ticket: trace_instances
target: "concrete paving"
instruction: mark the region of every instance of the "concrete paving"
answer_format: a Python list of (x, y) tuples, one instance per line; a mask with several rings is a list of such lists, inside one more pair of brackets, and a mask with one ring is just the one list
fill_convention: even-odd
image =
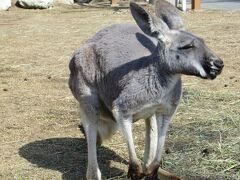
[[(221, 10), (227, 10), (236, 11), (240, 11), (240, 0), (201, 0), (201, 8), (204, 9)], [(175, 4), (175, 0), (167, 0), (169, 1), (173, 4)], [(188, 7), (191, 3), (191, 0), (187, 0)]]
[(239, 10), (240, 12), (240, 0), (201, 0), (201, 5), (202, 9), (207, 9), (224, 10)]

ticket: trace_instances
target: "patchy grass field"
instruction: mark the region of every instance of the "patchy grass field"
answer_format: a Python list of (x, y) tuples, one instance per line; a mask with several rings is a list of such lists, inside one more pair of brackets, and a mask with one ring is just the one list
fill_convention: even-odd
[[(86, 168), (86, 143), (78, 128), (79, 120), (78, 105), (69, 91), (67, 83), (69, 74), (68, 63), (71, 55), (81, 44), (85, 40), (101, 28), (110, 24), (133, 21), (128, 10), (116, 11), (105, 9), (90, 9), (83, 7), (67, 7), (57, 7), (51, 10), (26, 10), (14, 8), (7, 12), (0, 12), (0, 138), (0, 179), (12, 179), (20, 180), (31, 179), (65, 179), (69, 180), (84, 179)], [(240, 179), (240, 72), (240, 12), (200, 11), (187, 13), (183, 15), (185, 23), (189, 30), (203, 37), (207, 43), (225, 61), (225, 69), (220, 77), (213, 81), (207, 81), (192, 77), (184, 77), (184, 96), (178, 111), (170, 127), (167, 140), (166, 149), (162, 163), (162, 167), (188, 180), (213, 179)], [(125, 161), (128, 159), (127, 150), (122, 138), (119, 133), (97, 150), (101, 169), (105, 179), (126, 179), (127, 166)], [(136, 147), (140, 158), (143, 154), (143, 141), (144, 131), (143, 120), (134, 125)]]

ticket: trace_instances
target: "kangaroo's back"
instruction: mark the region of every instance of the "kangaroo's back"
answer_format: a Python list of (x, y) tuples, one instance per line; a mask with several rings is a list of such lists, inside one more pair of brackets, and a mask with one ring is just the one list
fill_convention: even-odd
[[(137, 25), (132, 24), (118, 24), (112, 25), (101, 30), (97, 33), (90, 39), (88, 40), (82, 48), (74, 54), (84, 53), (86, 46), (92, 48), (95, 54), (95, 59), (89, 59), (95, 61), (94, 63), (100, 65), (100, 70), (106, 73), (122, 65), (127, 63), (145, 56), (149, 56), (153, 52), (156, 47), (157, 42), (155, 39), (148, 36), (144, 34)], [(79, 59), (79, 61), (85, 61), (80, 59)], [(87, 58), (86, 61), (90, 61)]]

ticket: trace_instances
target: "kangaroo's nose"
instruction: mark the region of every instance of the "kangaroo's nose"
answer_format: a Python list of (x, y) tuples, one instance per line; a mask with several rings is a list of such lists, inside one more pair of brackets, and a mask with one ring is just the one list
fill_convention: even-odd
[(220, 59), (216, 59), (218, 60), (213, 60), (213, 63), (217, 68), (222, 69), (224, 66), (223, 61)]
[(223, 61), (219, 58), (215, 56), (210, 58), (209, 59), (208, 63), (209, 62), (208, 66), (209, 70), (209, 77), (212, 79), (217, 78), (215, 77), (221, 73), (224, 66), (224, 65)]

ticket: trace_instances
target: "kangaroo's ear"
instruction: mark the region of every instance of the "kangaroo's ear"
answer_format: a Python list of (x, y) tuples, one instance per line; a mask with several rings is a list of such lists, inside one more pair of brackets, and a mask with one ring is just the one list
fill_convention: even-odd
[(155, 12), (156, 16), (163, 20), (168, 26), (170, 28), (168, 29), (183, 30), (185, 29), (184, 26), (179, 10), (174, 6), (172, 4), (165, 0), (156, 0), (155, 3)]
[(159, 18), (156, 17), (149, 14), (142, 8), (138, 5), (136, 3), (130, 2), (130, 8), (132, 15), (135, 20), (137, 24), (144, 33), (148, 35), (156, 38), (162, 41), (162, 42), (166, 42), (168, 40), (167, 35), (167, 31), (169, 31), (169, 29), (167, 25)]

